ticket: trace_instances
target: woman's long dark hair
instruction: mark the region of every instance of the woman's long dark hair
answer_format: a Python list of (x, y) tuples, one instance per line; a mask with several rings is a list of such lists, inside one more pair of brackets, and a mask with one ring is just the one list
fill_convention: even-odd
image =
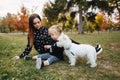
[(34, 33), (33, 35), (34, 32), (34, 28), (33, 21), (36, 17), (37, 18), (41, 21), (41, 19), (39, 15), (37, 14), (31, 14), (29, 18), (29, 29), (28, 34), (30, 46), (33, 46), (34, 37)]

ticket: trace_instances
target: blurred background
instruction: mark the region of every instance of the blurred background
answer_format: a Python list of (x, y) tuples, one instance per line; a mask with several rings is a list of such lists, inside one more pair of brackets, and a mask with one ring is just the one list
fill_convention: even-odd
[(13, 33), (20, 32), (24, 33), (28, 31), (28, 21), (29, 15), (33, 13), (37, 13), (41, 16), (42, 20), (42, 25), (48, 27), (55, 24), (59, 24), (61, 28), (65, 31), (78, 32), (78, 34), (89, 33), (91, 33), (96, 31), (98, 32), (103, 31), (108, 32), (115, 31), (119, 31), (120, 29), (120, 1), (118, 0), (4, 0), (0, 0), (0, 33)]

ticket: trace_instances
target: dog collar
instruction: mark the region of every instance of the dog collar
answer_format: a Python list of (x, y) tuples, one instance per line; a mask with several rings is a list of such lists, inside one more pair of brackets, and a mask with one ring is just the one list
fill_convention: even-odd
[(71, 46), (71, 45), (67, 48), (65, 48), (65, 50), (69, 50)]
[(74, 56), (76, 55), (72, 52), (70, 53)]

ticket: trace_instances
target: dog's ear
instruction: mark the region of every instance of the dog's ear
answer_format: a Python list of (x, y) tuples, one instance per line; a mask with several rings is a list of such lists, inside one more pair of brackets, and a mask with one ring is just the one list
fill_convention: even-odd
[(68, 39), (64, 36), (63, 39), (64, 40)]
[(63, 35), (63, 40), (68, 40), (69, 38), (69, 37), (65, 35), (64, 37)]
[(63, 40), (68, 42), (72, 42), (70, 38), (68, 36), (64, 36)]

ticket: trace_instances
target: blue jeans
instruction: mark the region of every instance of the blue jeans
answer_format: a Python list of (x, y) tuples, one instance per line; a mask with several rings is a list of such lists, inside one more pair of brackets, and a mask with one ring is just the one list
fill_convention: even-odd
[(40, 54), (39, 53), (38, 58), (40, 58), (44, 60), (48, 60), (49, 64), (50, 64), (59, 60), (59, 58), (57, 58), (57, 57), (52, 55), (49, 53), (42, 53), (44, 54)]

